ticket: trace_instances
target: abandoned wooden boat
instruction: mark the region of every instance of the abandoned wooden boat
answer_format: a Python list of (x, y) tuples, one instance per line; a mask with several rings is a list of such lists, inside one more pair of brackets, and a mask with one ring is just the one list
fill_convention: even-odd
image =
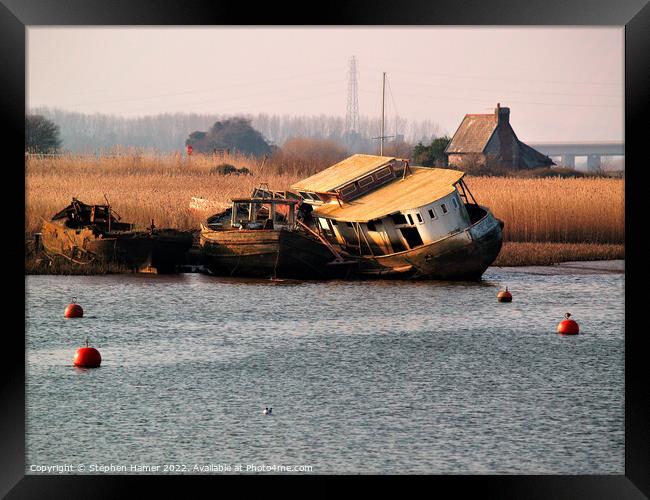
[(448, 169), (409, 166), (408, 161), (389, 157), (356, 154), (292, 186), (312, 208), (310, 225), (315, 230), (341, 253), (347, 262), (354, 261), (357, 266), (347, 266), (358, 277), (421, 279), (478, 280), (487, 268), (496, 258), (501, 248), (503, 223), (494, 217), (489, 209), (477, 203), (463, 180), (464, 172)]
[(165, 228), (156, 228), (152, 221), (151, 227), (145, 230), (135, 230), (133, 224), (122, 222), (110, 205), (89, 205), (73, 198), (71, 204), (53, 216), (50, 221), (43, 220), (42, 241), (44, 249), (49, 253), (62, 256), (78, 264), (109, 262), (120, 263), (141, 272), (164, 273), (175, 272), (177, 265), (183, 262), (185, 254), (192, 246), (193, 236), (191, 232)]
[(206, 224), (201, 224), (200, 238), (199, 242), (203, 265), (214, 275), (266, 278), (323, 279), (334, 277), (339, 271), (326, 265), (335, 260), (343, 260), (329, 243), (297, 220), (297, 205), (302, 202), (298, 199), (283, 197), (277, 192), (254, 190), (254, 197), (233, 199), (231, 208), (207, 219)]

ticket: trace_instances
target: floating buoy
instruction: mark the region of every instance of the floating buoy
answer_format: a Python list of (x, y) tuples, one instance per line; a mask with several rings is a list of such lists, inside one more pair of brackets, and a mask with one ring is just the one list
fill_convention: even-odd
[(499, 291), (497, 295), (497, 298), (499, 302), (511, 302), (512, 300), (512, 294), (509, 292), (507, 286), (505, 290), (506, 291)]
[(579, 333), (579, 326), (577, 322), (573, 320), (569, 319), (571, 315), (568, 311), (565, 315), (565, 319), (560, 322), (557, 327), (557, 333), (565, 335), (575, 335)]
[(87, 337), (85, 342), (86, 346), (78, 349), (75, 354), (73, 362), (74, 365), (80, 367), (92, 368), (99, 367), (101, 363), (101, 356), (98, 350), (88, 345), (88, 340)]
[(66, 308), (64, 314), (65, 318), (79, 318), (83, 317), (83, 311), (82, 307), (78, 304), (76, 304), (76, 297), (73, 297), (72, 302)]

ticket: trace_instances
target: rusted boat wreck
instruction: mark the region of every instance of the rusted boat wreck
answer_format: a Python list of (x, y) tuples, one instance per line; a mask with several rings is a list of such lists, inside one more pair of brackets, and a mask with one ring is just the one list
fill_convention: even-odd
[(329, 243), (297, 220), (297, 207), (302, 201), (286, 193), (256, 189), (251, 197), (233, 199), (230, 208), (207, 219), (206, 224), (201, 224), (200, 239), (201, 263), (213, 274), (218, 275), (266, 278), (322, 279), (335, 277), (338, 271), (328, 266), (331, 261), (344, 261)]
[(496, 258), (501, 248), (503, 223), (494, 217), (488, 208), (478, 204), (463, 180), (464, 172), (449, 169), (409, 166), (407, 160), (389, 157), (357, 154), (291, 186), (310, 207), (305, 211), (309, 225), (344, 257), (349, 276), (414, 279), (477, 280)]
[(175, 272), (177, 265), (183, 262), (186, 253), (193, 244), (193, 232), (164, 228), (156, 228), (153, 222), (147, 230), (136, 230), (134, 224), (121, 222), (119, 215), (108, 205), (90, 205), (73, 198), (71, 204), (53, 216), (50, 221), (44, 220), (42, 230), (42, 244), (46, 252), (62, 256), (71, 261), (81, 265), (90, 263), (109, 262), (119, 263), (141, 272), (164, 273)]

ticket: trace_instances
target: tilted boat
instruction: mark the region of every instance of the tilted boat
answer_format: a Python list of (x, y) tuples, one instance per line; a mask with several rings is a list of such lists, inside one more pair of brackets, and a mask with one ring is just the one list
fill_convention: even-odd
[(147, 230), (136, 230), (134, 224), (120, 222), (119, 217), (109, 204), (103, 205), (89, 205), (73, 198), (71, 204), (53, 216), (50, 221), (44, 220), (41, 235), (43, 247), (48, 253), (60, 255), (77, 264), (87, 264), (93, 262), (113, 262), (122, 264), (142, 272), (165, 273), (175, 271), (177, 265), (183, 262), (186, 253), (192, 245), (193, 239), (192, 232), (166, 228), (156, 228), (153, 222)]
[(414, 279), (477, 280), (496, 258), (501, 248), (503, 222), (494, 217), (488, 208), (478, 204), (463, 180), (464, 172), (449, 169), (409, 166), (407, 160), (389, 157), (357, 154), (291, 186), (311, 208), (309, 212), (310, 226), (339, 251), (353, 276)]
[(202, 264), (214, 275), (266, 278), (323, 279), (334, 277), (339, 271), (326, 265), (332, 261), (343, 260), (332, 246), (315, 232), (304, 226), (297, 218), (297, 207), (302, 200), (288, 197), (284, 194), (256, 189), (251, 197), (233, 199), (230, 208), (207, 219), (206, 224), (201, 224), (199, 244)]

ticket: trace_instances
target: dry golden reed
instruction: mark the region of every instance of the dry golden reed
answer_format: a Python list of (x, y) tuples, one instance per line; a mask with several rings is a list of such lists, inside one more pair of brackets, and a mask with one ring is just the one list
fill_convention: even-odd
[[(306, 175), (299, 162), (293, 163), (281, 158), (264, 159), (237, 154), (184, 156), (179, 154), (163, 155), (128, 153), (115, 156), (87, 156), (30, 157), (26, 162), (26, 234), (31, 235), (40, 229), (43, 218), (47, 219), (64, 207), (75, 197), (86, 203), (104, 203), (104, 193), (123, 220), (145, 227), (154, 219), (156, 226), (194, 229), (209, 214), (189, 209), (190, 199), (195, 196), (226, 203), (232, 197), (249, 195), (254, 187), (266, 182), (271, 189), (282, 190)], [(507, 241), (538, 242), (622, 243), (624, 239), (624, 181), (620, 179), (590, 178), (552, 178), (530, 179), (486, 177), (467, 177), (466, 182), (478, 202), (489, 207), (497, 217), (505, 221), (505, 235)], [(210, 171), (223, 162), (239, 168), (246, 167), (252, 175), (218, 175)]]
[[(182, 229), (198, 228), (199, 224), (208, 214), (191, 210), (189, 204), (192, 197), (200, 197), (215, 201), (226, 202), (232, 197), (249, 195), (260, 183), (268, 183), (270, 189), (284, 189), (300, 178), (298, 172), (282, 172), (283, 165), (273, 165), (270, 161), (236, 154), (212, 156), (150, 155), (131, 154), (96, 158), (91, 156), (30, 157), (26, 162), (26, 234), (32, 234), (40, 229), (43, 218), (47, 219), (69, 204), (73, 196), (86, 203), (104, 204), (105, 193), (113, 208), (121, 217), (123, 221), (135, 223), (142, 227), (148, 226), (153, 218), (157, 227), (174, 227)], [(224, 162), (240, 168), (247, 167), (252, 175), (217, 175), (210, 170)]]
[(526, 242), (609, 243), (624, 243), (624, 180), (611, 178), (545, 178), (529, 179), (498, 177), (467, 177), (466, 183), (479, 204), (489, 207), (496, 217), (504, 221), (505, 240)]
[(601, 260), (624, 259), (624, 244), (564, 243), (542, 242), (535, 243), (525, 242), (505, 242), (493, 266), (514, 266), (549, 265), (561, 262), (574, 261), (590, 261)]

